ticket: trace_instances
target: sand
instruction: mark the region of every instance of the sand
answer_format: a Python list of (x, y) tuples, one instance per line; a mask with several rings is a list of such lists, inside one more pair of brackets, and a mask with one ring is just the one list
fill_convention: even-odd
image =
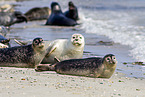
[(5, 67), (0, 69), (0, 97), (116, 97), (120, 96), (125, 97), (144, 97), (145, 95), (145, 81), (144, 79), (140, 79), (125, 77), (124, 74), (116, 72), (113, 75), (110, 79), (94, 78), (76, 76), (64, 75), (56, 74), (56, 73), (52, 71), (42, 72), (37, 72), (36, 73), (34, 69), (14, 68), (9, 68)]

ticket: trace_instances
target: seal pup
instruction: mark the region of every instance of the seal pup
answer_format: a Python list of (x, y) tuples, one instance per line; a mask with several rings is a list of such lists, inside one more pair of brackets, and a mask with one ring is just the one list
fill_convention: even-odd
[(33, 68), (40, 63), (45, 56), (46, 54), (46, 49), (42, 38), (35, 38), (32, 43), (32, 44), (24, 46), (20, 46), (8, 48), (0, 49), (0, 66), (5, 67), (18, 67), (29, 68)]
[(64, 13), (65, 16), (72, 19), (76, 21), (79, 20), (78, 12), (77, 8), (73, 3), (71, 0), (68, 4), (69, 8), (69, 10), (65, 12)]
[(39, 70), (43, 69), (48, 70), (53, 70), (57, 72), (57, 73), (71, 75), (84, 76), (98, 78), (110, 78), (114, 72), (116, 68), (117, 64), (117, 61), (115, 55), (111, 54), (108, 54), (103, 57), (104, 58), (99, 57), (95, 57), (80, 59), (74, 59), (66, 60), (56, 63), (53, 65), (45, 65), (45, 69), (44, 66), (42, 68), (41, 65), (36, 68), (35, 70)]
[(47, 7), (41, 7), (43, 8), (39, 7), (34, 7), (36, 8), (33, 8), (26, 12), (24, 15), (27, 17), (28, 21), (39, 20), (41, 20), (48, 19), (48, 18), (51, 13), (51, 9)]
[(50, 25), (63, 26), (75, 26), (77, 24), (76, 21), (75, 21), (72, 19), (68, 18), (62, 13), (60, 5), (56, 2), (52, 2), (51, 5), (51, 14), (47, 20), (47, 21), (45, 25)]
[(0, 13), (0, 25), (6, 26), (10, 26), (16, 23), (20, 23), (25, 21), (26, 22), (27, 22), (27, 18), (25, 16), (25, 14), (24, 16), (21, 12), (17, 11), (13, 12), (15, 13), (1, 12)]
[(61, 60), (71, 59), (78, 58), (82, 58), (83, 54), (84, 47), (85, 43), (85, 39), (84, 39), (83, 35), (79, 34), (73, 34), (69, 40), (67, 39), (58, 39), (51, 42), (47, 41), (49, 42), (45, 42), (45, 46), (46, 45), (48, 46), (47, 50), (47, 54), (41, 63), (44, 64), (48, 63), (51, 64), (55, 63), (57, 62), (53, 59), (56, 58), (58, 60), (63, 61)]

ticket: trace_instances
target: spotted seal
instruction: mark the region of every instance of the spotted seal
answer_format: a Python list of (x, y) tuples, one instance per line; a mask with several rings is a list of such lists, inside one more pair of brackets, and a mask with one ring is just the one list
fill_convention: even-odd
[(10, 26), (16, 23), (20, 23), (25, 21), (26, 22), (27, 22), (27, 18), (24, 16), (26, 15), (24, 15), (20, 12), (18, 11), (16, 11), (12, 13), (6, 12), (0, 12), (0, 25), (6, 26)]
[(47, 7), (36, 7), (34, 8), (33, 8), (27, 11), (24, 15), (27, 17), (28, 21), (39, 20), (41, 20), (48, 19), (48, 18), (51, 13), (51, 9)]
[(46, 51), (44, 43), (42, 38), (35, 38), (32, 43), (32, 44), (24, 46), (20, 46), (8, 48), (0, 49), (0, 66), (3, 67), (18, 67), (33, 68), (40, 63), (45, 56), (46, 55)]
[(62, 13), (60, 5), (56, 2), (52, 2), (51, 5), (51, 14), (47, 20), (46, 24), (44, 25), (48, 25), (63, 26), (73, 26), (77, 25), (76, 21), (75, 21), (72, 19), (68, 18)]
[[(79, 34), (73, 34), (70, 39), (58, 39), (51, 42), (49, 47), (47, 49), (48, 54), (45, 57), (41, 63), (48, 63), (52, 64), (56, 62), (54, 59), (55, 57), (58, 60), (62, 61), (63, 60), (77, 58), (82, 58), (83, 54), (84, 47), (85, 43), (85, 39), (84, 39), (83, 35)], [(49, 43), (47, 42), (46, 44), (46, 42), (44, 43), (48, 46)]]
[(117, 61), (115, 55), (111, 54), (108, 54), (103, 57), (104, 58), (99, 57), (95, 57), (80, 59), (74, 59), (66, 60), (56, 63), (53, 65), (48, 65), (44, 64), (46, 65), (42, 67), (41, 66), (40, 64), (36, 69), (36, 71), (43, 70), (53, 70), (57, 72), (57, 73), (71, 75), (84, 76), (98, 78), (110, 78), (114, 72), (116, 68), (117, 64)]
[(77, 8), (73, 3), (71, 0), (68, 4), (69, 8), (69, 10), (65, 12), (64, 13), (65, 16), (72, 19), (76, 21), (79, 20), (78, 12)]

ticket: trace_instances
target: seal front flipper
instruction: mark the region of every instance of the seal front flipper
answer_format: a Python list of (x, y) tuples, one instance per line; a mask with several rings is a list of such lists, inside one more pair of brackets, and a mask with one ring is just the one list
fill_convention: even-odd
[(60, 62), (60, 61), (55, 55), (54, 61), (55, 59), (55, 62)]
[(48, 57), (52, 52), (56, 50), (57, 47), (53, 45), (55, 44), (53, 44), (52, 46), (50, 43), (49, 49), (48, 47), (46, 57)]

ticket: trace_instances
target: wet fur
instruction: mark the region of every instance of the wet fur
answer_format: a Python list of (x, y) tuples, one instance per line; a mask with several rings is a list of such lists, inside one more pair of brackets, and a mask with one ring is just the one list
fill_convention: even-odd
[(9, 66), (12, 67), (10, 66), (15, 67), (24, 67), (33, 68), (40, 63), (45, 56), (46, 52), (45, 48), (43, 48), (40, 50), (38, 50), (38, 48), (33, 46), (32, 44), (24, 46), (19, 46), (10, 48), (0, 49), (0, 66), (5, 67)]
[(113, 61), (116, 63), (108, 64), (110, 63), (106, 62), (106, 59), (105, 58), (109, 56), (110, 57), (115, 56), (111, 54), (109, 54), (103, 58), (97, 57), (88, 58), (80, 59), (74, 59), (66, 60), (56, 63), (53, 65), (45, 65), (45, 67), (43, 66), (38, 66), (38, 68), (36, 68), (37, 71), (42, 69), (45, 70), (53, 70), (57, 72), (57, 73), (70, 75), (83, 76), (98, 78), (110, 78), (114, 72), (116, 68), (117, 62), (118, 61)]
[(39, 20), (43, 20), (48, 18), (51, 12), (51, 10), (47, 7), (41, 7), (43, 8), (39, 7), (36, 7), (29, 10), (29, 11), (25, 13), (26, 18), (27, 16), (28, 21)]
[[(51, 14), (47, 20), (46, 24), (44, 25), (51, 25), (64, 26), (75, 26), (77, 23), (72, 19), (66, 17), (62, 12), (60, 6), (57, 2), (52, 2), (51, 7)], [(55, 10), (54, 6), (59, 6), (59, 10)]]

